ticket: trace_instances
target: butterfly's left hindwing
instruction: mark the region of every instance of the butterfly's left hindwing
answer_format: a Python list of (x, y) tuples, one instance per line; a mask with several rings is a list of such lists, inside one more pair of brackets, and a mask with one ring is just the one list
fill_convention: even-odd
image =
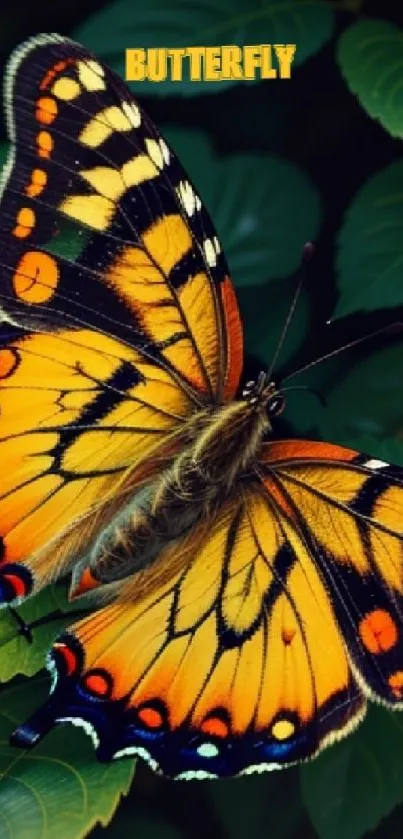
[(207, 213), (177, 160), (119, 78), (93, 58), (84, 48), (58, 36), (42, 35), (27, 42), (14, 53), (6, 73), (5, 98), (7, 120), (12, 149), (4, 172), (0, 208), (0, 306), (16, 329), (6, 324), (0, 346), (0, 439), (3, 482), (0, 499), (0, 534), (2, 538), (3, 600), (23, 596), (64, 572), (108, 520), (104, 499), (119, 509), (118, 493), (150, 477), (152, 456), (160, 458), (158, 468), (176, 452), (182, 427), (196, 407), (234, 396), (242, 364), (242, 334), (236, 301), (223, 256)]
[[(274, 768), (312, 756), (326, 742), (337, 739), (353, 727), (365, 713), (365, 702), (356, 684), (326, 589), (302, 540), (285, 520), (273, 513), (267, 499), (257, 487), (245, 490), (223, 507), (207, 536), (195, 529), (190, 538), (193, 546), (187, 567), (139, 599), (137, 578), (128, 582), (118, 602), (81, 621), (56, 642), (48, 662), (57, 684), (48, 703), (14, 736), (20, 745), (30, 745), (53, 724), (67, 719), (82, 725), (93, 736), (99, 759), (107, 760), (127, 754), (139, 755), (167, 775), (184, 778), (233, 775)], [(187, 547), (185, 538), (159, 559), (168, 566)], [(150, 569), (142, 578), (145, 586)]]

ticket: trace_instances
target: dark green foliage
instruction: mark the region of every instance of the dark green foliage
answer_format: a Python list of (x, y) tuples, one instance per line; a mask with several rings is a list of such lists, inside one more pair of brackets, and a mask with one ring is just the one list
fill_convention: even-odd
[[(224, 244), (237, 288), (245, 323), (248, 372), (270, 366), (295, 288), (302, 246), (307, 239), (316, 240), (316, 254), (278, 361), (278, 376), (287, 375), (339, 347), (403, 318), (403, 171), (401, 142), (403, 131), (402, 33), (397, 26), (394, 3), (314, 0), (167, 0), (61, 3), (51, 12), (44, 0), (39, 0), (34, 21), (27, 1), (25, 18), (7, 12), (0, 42), (4, 57), (20, 39), (42, 27), (74, 36), (121, 72), (125, 47), (206, 44), (298, 42), (293, 75), (290, 82), (191, 84), (138, 85), (136, 91), (159, 126), (168, 125), (167, 134), (205, 200)], [(121, 796), (126, 796), (135, 768), (131, 761), (105, 767), (95, 763), (90, 742), (70, 725), (52, 733), (38, 749), (27, 755), (8, 746), (8, 733), (31, 712), (47, 689), (47, 678), (33, 675), (42, 669), (51, 638), (72, 620), (63, 587), (57, 585), (20, 608), (22, 618), (33, 623), (34, 645), (20, 637), (13, 618), (5, 611), (0, 618), (0, 676), (3, 683), (0, 698), (0, 838), (15, 839), (79, 839), (89, 834), (96, 839), (243, 839), (355, 839), (400, 837), (403, 810), (403, 715), (375, 707), (358, 731), (305, 767), (230, 782), (184, 784), (161, 781), (140, 765), (129, 796), (124, 798), (111, 824), (105, 829), (95, 823), (109, 824)], [(325, 405), (311, 392), (295, 390), (287, 394), (288, 409), (276, 432), (336, 441), (403, 465), (403, 338), (397, 333), (386, 333), (287, 379), (286, 387), (306, 385), (319, 391)], [(62, 242), (71, 252), (75, 247), (66, 229)]]

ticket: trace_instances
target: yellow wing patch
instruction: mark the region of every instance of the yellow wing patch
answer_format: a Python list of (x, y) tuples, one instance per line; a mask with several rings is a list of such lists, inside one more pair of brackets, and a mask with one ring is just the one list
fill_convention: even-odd
[(2, 538), (2, 563), (22, 562), (32, 572), (36, 589), (62, 572), (69, 560), (76, 561), (67, 539), (65, 551), (61, 543), (57, 561), (51, 562), (40, 554), (56, 536), (61, 540), (62, 534), (74, 523), (88, 517), (90, 511), (112, 499), (129, 475), (132, 489), (136, 486), (136, 475), (154, 451), (163, 451), (172, 432), (178, 429), (192, 409), (189, 398), (163, 369), (150, 367), (139, 354), (113, 340), (85, 330), (47, 335), (33, 334), (17, 339), (0, 351), (0, 454), (4, 475), (0, 498), (0, 530)]

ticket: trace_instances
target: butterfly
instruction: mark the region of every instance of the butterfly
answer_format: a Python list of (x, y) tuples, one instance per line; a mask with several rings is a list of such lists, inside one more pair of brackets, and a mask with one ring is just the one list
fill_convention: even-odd
[(176, 157), (120, 79), (82, 47), (61, 36), (45, 34), (30, 39), (13, 53), (6, 72), (5, 109), (12, 149), (2, 180), (0, 215), (0, 299), (4, 318), (0, 349), (1, 552), (0, 597), (3, 604), (18, 604), (61, 576), (70, 576), (70, 596), (88, 598), (88, 613), (57, 638), (47, 658), (52, 684), (49, 699), (11, 737), (16, 746), (32, 747), (57, 723), (71, 722), (91, 735), (99, 761), (139, 755), (156, 771), (178, 779), (231, 776), (280, 768), (307, 759), (352, 730), (365, 715), (367, 698), (394, 708), (403, 708), (403, 469), (332, 443), (274, 438), (271, 425), (285, 405), (281, 391), (265, 371), (242, 387), (243, 341), (241, 320), (226, 261), (206, 209)]

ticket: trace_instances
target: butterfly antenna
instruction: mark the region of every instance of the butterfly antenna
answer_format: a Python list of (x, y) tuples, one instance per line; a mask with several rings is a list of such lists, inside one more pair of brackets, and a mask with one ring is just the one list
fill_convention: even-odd
[(287, 334), (292, 318), (294, 314), (301, 290), (306, 280), (306, 266), (311, 259), (314, 253), (314, 246), (312, 242), (308, 242), (303, 246), (301, 265), (298, 273), (299, 277), (295, 291), (283, 328), (270, 366), (265, 379), (270, 381)]
[(378, 336), (396, 332), (397, 333), (403, 331), (403, 323), (399, 322), (395, 322), (395, 323), (374, 331), (360, 338), (345, 344), (330, 352), (323, 355), (295, 370), (286, 376), (282, 381), (286, 381), (292, 377), (311, 368), (328, 359), (336, 356), (348, 349), (350, 349)]

